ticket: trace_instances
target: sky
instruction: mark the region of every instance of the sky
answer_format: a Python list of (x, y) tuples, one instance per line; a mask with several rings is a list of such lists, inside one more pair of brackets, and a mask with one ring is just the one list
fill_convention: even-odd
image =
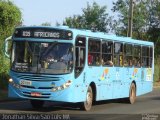
[(111, 13), (111, 10), (113, 1), (117, 1), (115, 0), (12, 0), (16, 6), (17, 5), (19, 7), (22, 13), (23, 21), (23, 25), (29, 26), (32, 25), (42, 25), (40, 24), (47, 22), (52, 24), (50, 25), (54, 26), (56, 23), (57, 22), (61, 24), (62, 24), (64, 19), (67, 17), (69, 17), (75, 15), (81, 15), (82, 13), (82, 8), (86, 8), (87, 7), (87, 3), (88, 1), (91, 5), (94, 1), (97, 3), (101, 6), (107, 6), (107, 13)]

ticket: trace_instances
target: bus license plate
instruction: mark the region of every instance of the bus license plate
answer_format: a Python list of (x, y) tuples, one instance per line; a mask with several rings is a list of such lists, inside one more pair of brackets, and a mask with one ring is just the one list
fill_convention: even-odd
[(31, 86), (32, 84), (32, 82), (27, 80), (21, 80), (20, 83), (20, 85), (24, 85)]
[(31, 92), (31, 96), (38, 97), (42, 96), (41, 95), (41, 93), (37, 92)]

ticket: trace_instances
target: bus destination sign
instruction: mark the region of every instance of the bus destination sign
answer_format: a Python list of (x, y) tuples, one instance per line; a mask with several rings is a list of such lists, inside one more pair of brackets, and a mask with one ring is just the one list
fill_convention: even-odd
[(33, 38), (48, 39), (58, 39), (71, 40), (73, 35), (72, 36), (72, 32), (68, 30), (55, 29), (51, 28), (17, 28), (14, 33), (14, 37), (17, 38)]

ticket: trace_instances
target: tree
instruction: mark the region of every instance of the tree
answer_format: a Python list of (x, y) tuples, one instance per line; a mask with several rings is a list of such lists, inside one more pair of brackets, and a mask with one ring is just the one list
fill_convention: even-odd
[[(146, 35), (147, 29), (148, 31), (148, 26), (150, 22), (149, 16), (150, 12), (150, 0), (134, 0), (133, 17), (133, 38), (141, 39), (145, 40), (147, 39)], [(113, 3), (114, 5), (112, 11), (118, 13), (118, 17), (119, 17), (117, 22), (119, 23), (116, 30), (116, 34), (120, 35), (127, 36), (128, 29), (128, 25), (129, 9), (129, 4), (130, 0), (119, 0), (115, 3)]]
[[(156, 55), (158, 55), (160, 51), (159, 47), (156, 47), (160, 45), (160, 13), (160, 1), (158, 0), (133, 0), (135, 1), (134, 5), (133, 20), (133, 37), (137, 39), (148, 40), (154, 42), (155, 44), (156, 49), (155, 50)], [(119, 13), (119, 17), (117, 21), (119, 24), (116, 28), (115, 30), (118, 35), (122, 35), (125, 36), (127, 35), (128, 27), (128, 19), (129, 1), (131, 0), (118, 0), (115, 4), (114, 2), (113, 12), (115, 12)]]
[(153, 0), (151, 1), (150, 12), (150, 23), (149, 28), (147, 32), (149, 39), (155, 43), (155, 47), (157, 48), (155, 52), (156, 52), (156, 55), (160, 53), (160, 49), (158, 49), (160, 44), (160, 13), (159, 15), (160, 11), (160, 1), (158, 0)]
[(51, 26), (51, 23), (47, 22), (40, 24), (43, 26)]
[[(148, 40), (154, 42), (155, 47), (154, 51), (155, 51), (154, 57), (155, 55), (155, 69), (154, 80), (156, 81), (160, 79), (160, 64), (159, 60), (160, 56), (160, 18), (160, 0), (134, 0), (135, 4), (134, 2), (133, 23), (133, 37), (137, 39)], [(114, 4), (113, 11), (119, 13), (119, 14), (117, 22), (120, 24), (116, 27), (119, 28), (115, 30), (117, 34), (126, 36), (127, 35), (128, 25), (128, 13), (129, 1), (131, 0), (119, 0), (115, 3)]]
[(107, 12), (106, 14), (106, 8), (108, 7), (104, 6), (100, 7), (102, 6), (100, 6), (95, 2), (91, 5), (90, 6), (88, 2), (87, 4), (87, 8), (83, 8), (82, 11), (83, 12), (82, 15), (73, 15), (73, 17), (67, 17), (64, 22), (64, 23), (62, 24), (67, 25), (70, 27), (75, 28), (88, 29), (102, 32), (106, 32), (110, 31), (113, 25), (112, 22), (112, 17), (109, 16)]
[(4, 39), (7, 37), (11, 36), (11, 35), (13, 32), (14, 28), (18, 25), (20, 25), (22, 21), (21, 18), (21, 12), (18, 7), (14, 5), (11, 1), (7, 0), (0, 0), (0, 68), (1, 66), (0, 73), (0, 79), (4, 79), (4, 76), (7, 74), (9, 66), (9, 61), (5, 59), (4, 54)]
[(1, 0), (0, 3), (0, 33), (2, 36), (1, 35), (1, 40), (10, 35), (11, 35), (11, 34), (16, 26), (21, 24), (21, 13), (18, 7), (14, 5), (11, 1)]

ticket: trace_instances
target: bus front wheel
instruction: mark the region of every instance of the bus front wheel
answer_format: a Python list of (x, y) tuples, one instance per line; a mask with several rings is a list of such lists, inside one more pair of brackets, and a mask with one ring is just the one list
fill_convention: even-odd
[(129, 100), (130, 105), (131, 104), (134, 104), (136, 100), (136, 87), (134, 83), (132, 83), (130, 87)]
[(44, 101), (40, 100), (30, 100), (30, 102), (33, 108), (34, 108), (38, 109), (43, 107), (44, 103)]
[(93, 94), (91, 86), (89, 86), (87, 92), (86, 97), (86, 101), (83, 102), (81, 106), (81, 109), (88, 111), (91, 109), (93, 101)]

